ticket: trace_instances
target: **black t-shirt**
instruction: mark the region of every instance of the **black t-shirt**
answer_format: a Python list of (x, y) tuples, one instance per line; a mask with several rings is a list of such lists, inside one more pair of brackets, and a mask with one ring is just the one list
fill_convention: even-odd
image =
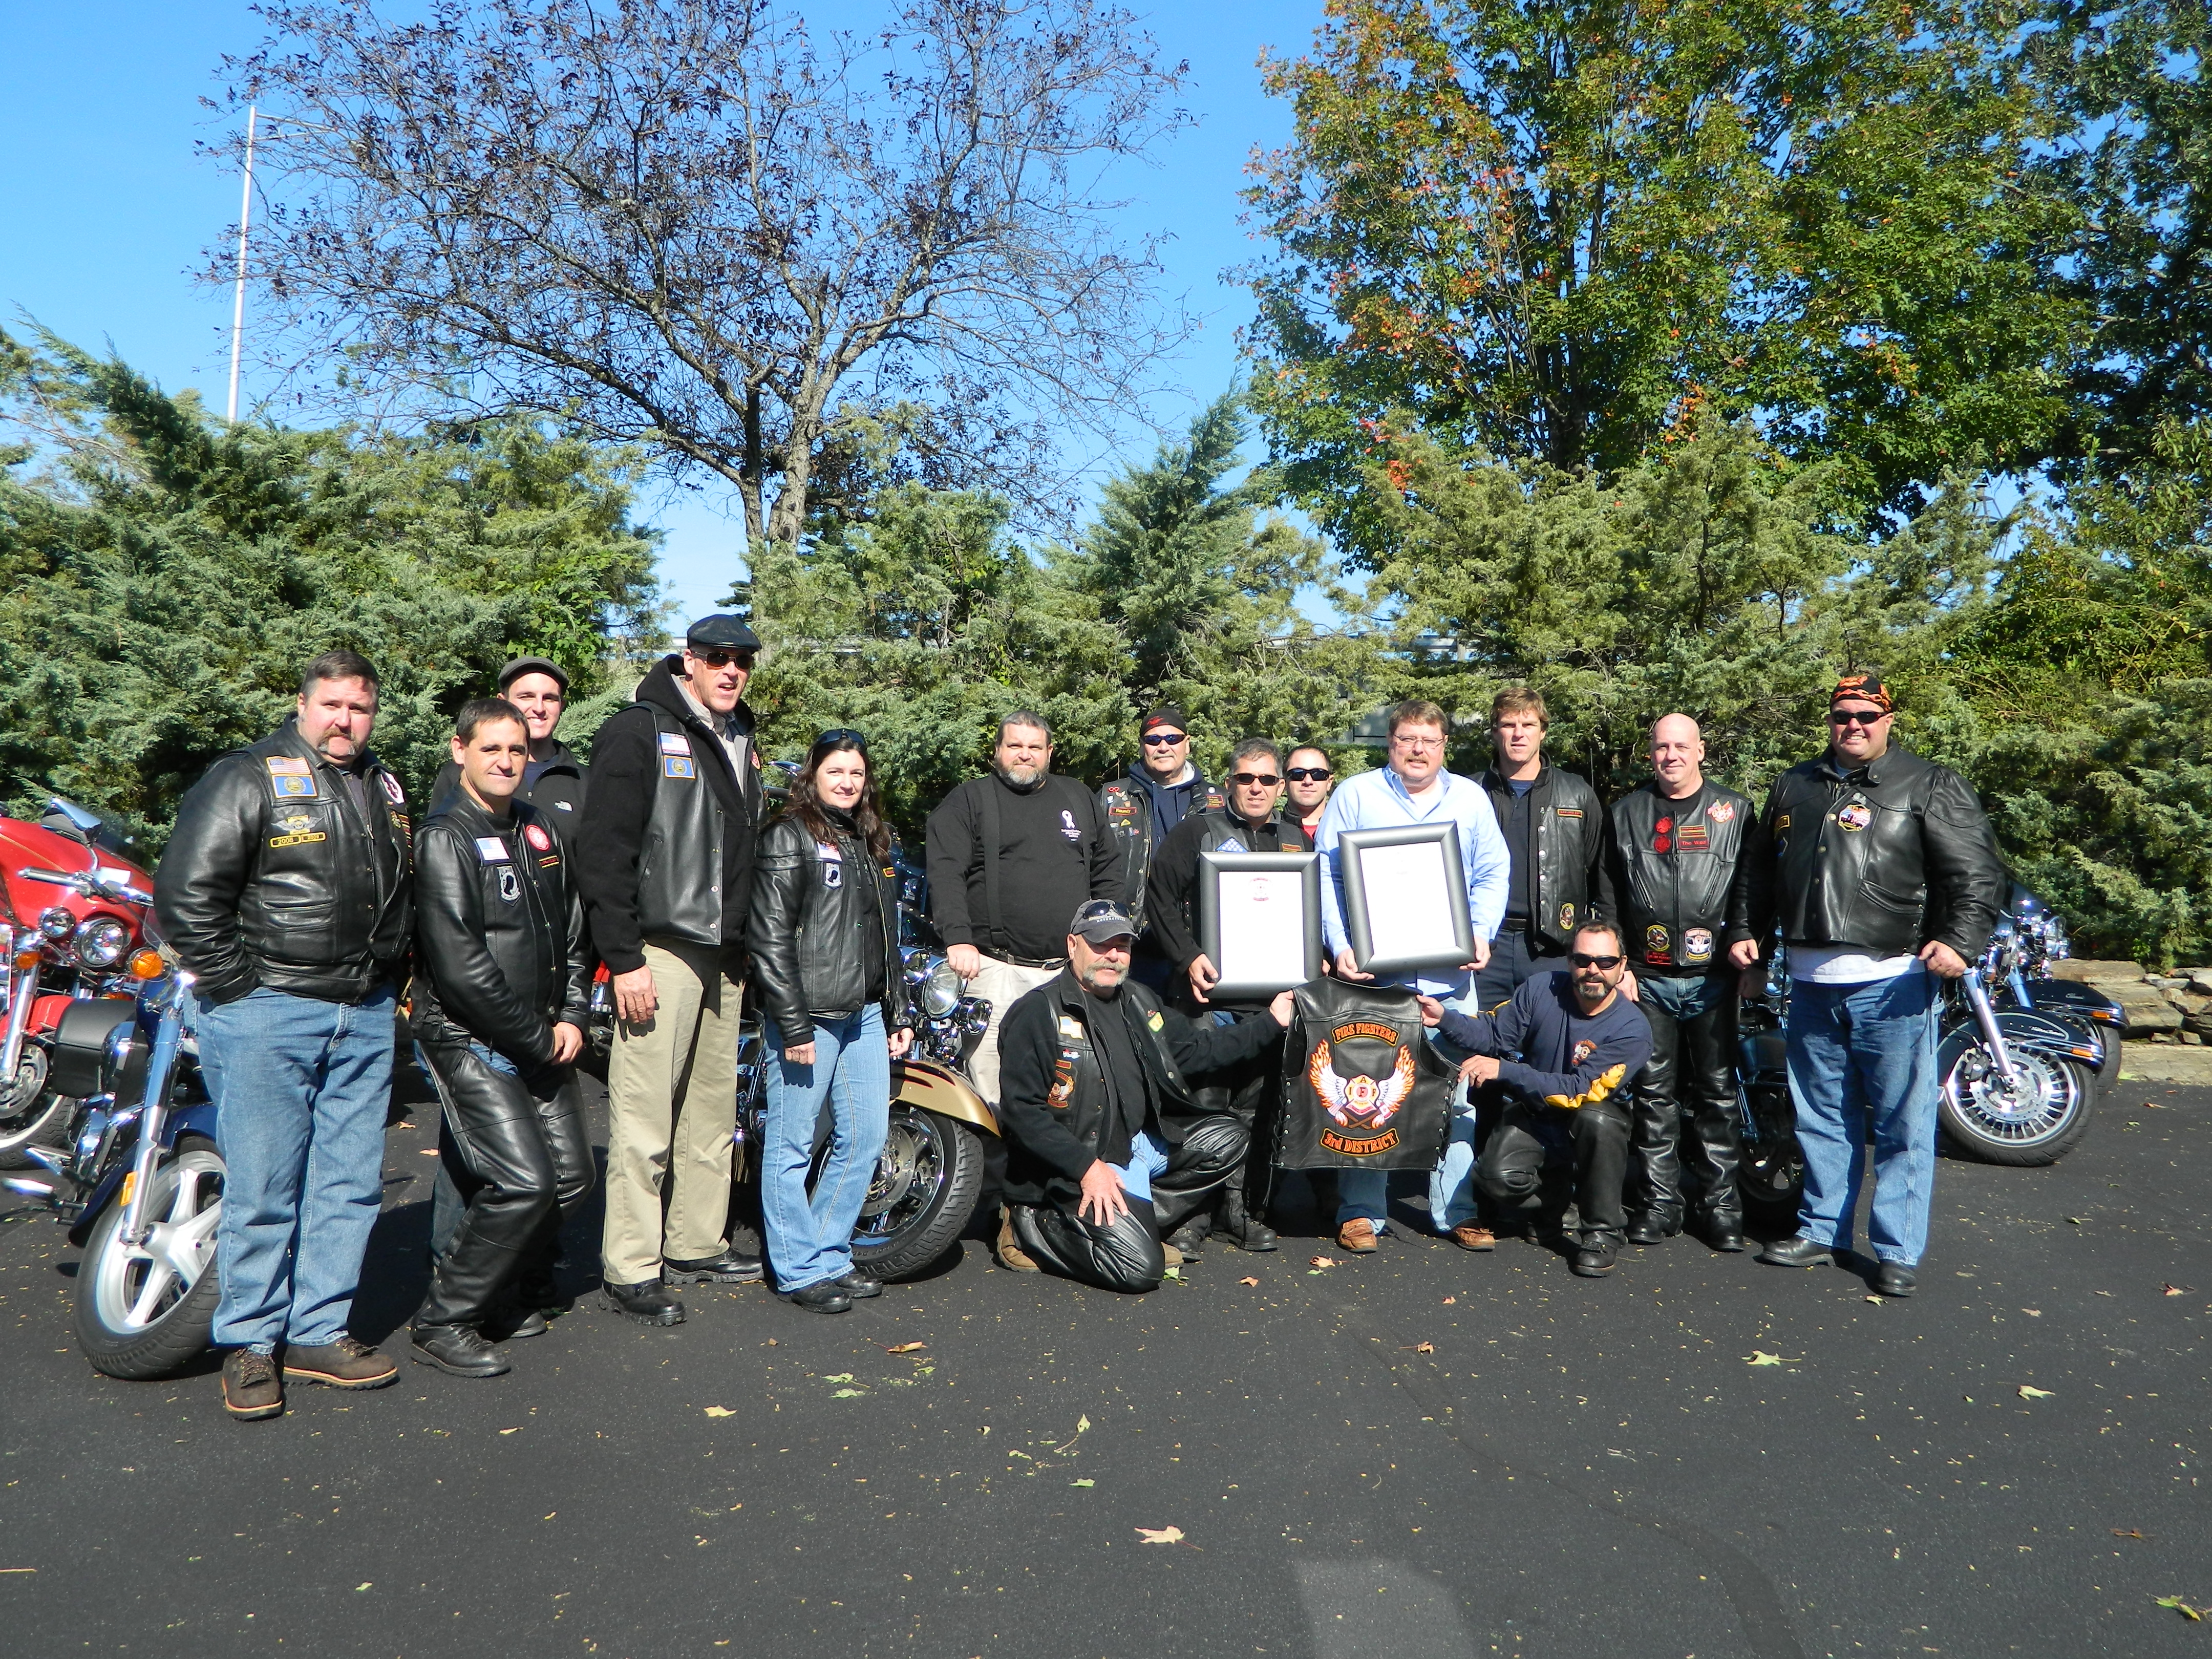
[[(1055, 960), (1066, 955), (1067, 928), (1078, 908), (1093, 897), (1122, 900), (1121, 859), (1094, 795), (1066, 779), (1049, 775), (1028, 791), (1018, 790), (994, 774), (959, 786), (930, 816), (926, 829), (933, 917), (946, 945), (971, 944), (987, 951), (1036, 960)], [(999, 830), (997, 888), (1000, 914), (990, 917), (981, 837), (986, 799), (995, 801)]]

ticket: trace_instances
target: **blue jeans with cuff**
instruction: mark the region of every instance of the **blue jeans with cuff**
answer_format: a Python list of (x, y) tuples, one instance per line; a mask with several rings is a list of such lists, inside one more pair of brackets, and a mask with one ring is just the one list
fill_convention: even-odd
[(1911, 1267), (1920, 1261), (1928, 1237), (1937, 1125), (1937, 978), (1917, 966), (1902, 976), (1857, 984), (1826, 984), (1793, 980), (1789, 1012), (1787, 1064), (1806, 1176), (1797, 1231), (1802, 1237), (1841, 1251), (1850, 1249), (1854, 1212), (1863, 1177), (1869, 1121), (1873, 1130), (1875, 1191), (1868, 1231), (1877, 1259)]
[[(851, 1240), (887, 1137), (890, 1079), (888, 1043), (880, 1007), (872, 1003), (859, 1012), (835, 1020), (817, 1018), (812, 1026), (816, 1060), (811, 1066), (787, 1061), (781, 1033), (768, 1021), (769, 1054), (761, 1185), (765, 1238), (778, 1291), (787, 1293), (842, 1277), (853, 1269)], [(810, 1198), (806, 1187), (816, 1124), (825, 1093), (832, 1103), (833, 1129), (829, 1158)]]
[(192, 1025), (209, 1091), (217, 1108), (217, 1139), (225, 1165), (224, 1204), (218, 1235), (219, 1297), (211, 1340), (218, 1347), (251, 1346), (266, 1353), (283, 1342), (302, 1347), (327, 1345), (344, 1335), (369, 1237), (380, 1207), (384, 1133), (391, 1092), (396, 992), (386, 984), (358, 1004), (334, 1003), (261, 988), (225, 1005), (196, 998)]

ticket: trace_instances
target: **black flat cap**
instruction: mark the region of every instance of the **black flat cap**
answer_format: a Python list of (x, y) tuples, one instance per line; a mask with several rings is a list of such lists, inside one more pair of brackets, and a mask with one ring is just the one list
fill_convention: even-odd
[(759, 638), (745, 622), (733, 616), (718, 613), (691, 623), (685, 637), (686, 648), (757, 652), (761, 648)]
[(502, 694), (517, 679), (527, 674), (540, 673), (549, 676), (556, 681), (565, 696), (569, 688), (569, 677), (562, 668), (550, 659), (541, 656), (525, 656), (509, 661), (500, 670), (496, 683)]

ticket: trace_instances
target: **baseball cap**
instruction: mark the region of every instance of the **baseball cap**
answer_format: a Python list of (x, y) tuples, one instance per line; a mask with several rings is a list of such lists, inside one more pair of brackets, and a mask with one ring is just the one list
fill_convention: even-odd
[(527, 674), (543, 673), (555, 679), (564, 696), (569, 689), (569, 678), (565, 671), (550, 659), (541, 656), (524, 656), (509, 661), (499, 672), (496, 683), (501, 692), (505, 692), (514, 681)]
[(1183, 710), (1176, 705), (1164, 704), (1157, 707), (1144, 717), (1140, 724), (1140, 735), (1149, 734), (1156, 729), (1169, 728), (1180, 732), (1188, 732), (1188, 723)]
[(1135, 936), (1135, 924), (1120, 904), (1110, 900), (1093, 899), (1079, 906), (1068, 927), (1069, 934), (1080, 937), (1096, 945), (1116, 938)]

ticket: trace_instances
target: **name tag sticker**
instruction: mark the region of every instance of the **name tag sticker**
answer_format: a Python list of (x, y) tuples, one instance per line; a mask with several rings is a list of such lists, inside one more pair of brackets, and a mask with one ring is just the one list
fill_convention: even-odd
[(487, 864), (507, 861), (510, 856), (503, 840), (495, 836), (477, 837), (475, 842), (481, 861)]
[(681, 756), (670, 754), (663, 757), (663, 776), (673, 779), (693, 779), (696, 776), (695, 762), (688, 755)]
[(311, 774), (312, 768), (308, 761), (292, 756), (276, 756), (266, 757), (264, 763), (271, 776), (288, 775), (307, 775)]
[(690, 756), (692, 752), (689, 739), (684, 734), (662, 732), (659, 736), (659, 745), (660, 752), (665, 755)]

